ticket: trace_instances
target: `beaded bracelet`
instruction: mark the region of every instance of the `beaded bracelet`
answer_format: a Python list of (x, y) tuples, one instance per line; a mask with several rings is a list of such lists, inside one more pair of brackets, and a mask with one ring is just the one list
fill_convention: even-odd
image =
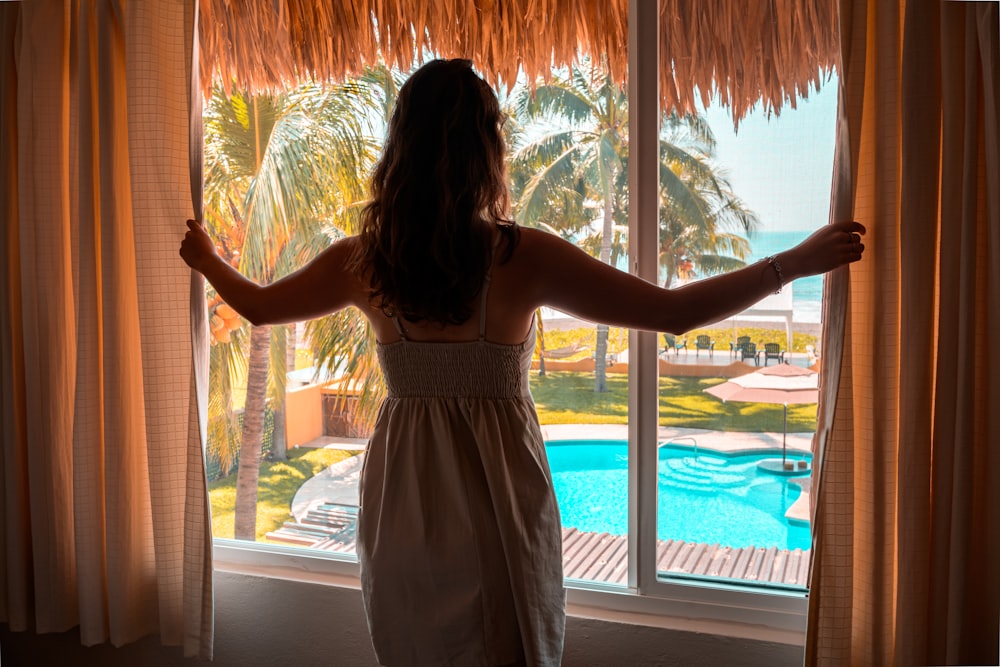
[(778, 287), (774, 293), (777, 294), (781, 293), (784, 283), (782, 269), (775, 255), (764, 258), (773, 269), (776, 275), (778, 282)]

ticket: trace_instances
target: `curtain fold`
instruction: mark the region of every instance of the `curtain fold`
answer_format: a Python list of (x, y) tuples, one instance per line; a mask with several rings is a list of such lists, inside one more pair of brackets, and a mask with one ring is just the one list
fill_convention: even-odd
[(195, 0), (160, 0), (138, 3), (39, 0), (0, 7), (2, 41), (2, 190), (6, 245), (0, 308), (3, 418), (0, 590), (0, 618), (16, 631), (59, 632), (78, 626), (83, 644), (122, 644), (156, 633), (166, 645), (183, 645), (186, 656), (212, 657), (211, 535), (196, 380), (201, 355), (192, 347), (190, 273), (176, 257), (177, 242), (200, 194), (190, 184), (200, 178), (188, 153), (194, 109), (201, 110), (190, 76), (195, 67)]
[(900, 665), (997, 663), (1000, 626), (1000, 537), (1000, 492), (995, 481), (1000, 474), (1000, 358), (994, 343), (1000, 336), (1000, 118), (997, 114), (998, 9), (996, 3), (841, 1), (841, 103), (832, 209), (834, 218), (853, 217), (868, 226), (866, 259), (851, 268), (849, 296), (843, 272), (829, 280), (825, 338), (834, 376), (821, 397), (818, 434), (820, 459), (806, 662), (810, 664)]

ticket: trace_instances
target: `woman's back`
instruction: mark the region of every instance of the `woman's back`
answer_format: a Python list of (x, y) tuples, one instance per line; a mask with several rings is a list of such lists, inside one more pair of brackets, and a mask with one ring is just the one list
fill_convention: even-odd
[[(483, 323), (483, 338), (490, 342), (511, 345), (521, 344), (528, 335), (537, 305), (529, 299), (532, 274), (520, 238), (508, 255), (502, 248), (502, 242), (497, 236), (489, 271), (489, 283), (483, 282), (482, 287), (469, 305), (470, 317), (460, 324), (444, 324), (429, 321), (411, 322), (400, 316), (396, 318), (405, 329), (407, 337), (412, 341), (437, 342), (457, 342), (478, 340), (481, 334), (480, 327)], [(357, 288), (358, 292), (357, 303), (373, 326), (378, 341), (388, 343), (400, 340), (400, 331), (393, 317), (370, 303), (365, 295), (365, 278), (360, 278)], [(483, 307), (484, 289), (488, 296)], [(526, 236), (532, 237), (530, 230)], [(528, 246), (532, 243), (529, 237)]]

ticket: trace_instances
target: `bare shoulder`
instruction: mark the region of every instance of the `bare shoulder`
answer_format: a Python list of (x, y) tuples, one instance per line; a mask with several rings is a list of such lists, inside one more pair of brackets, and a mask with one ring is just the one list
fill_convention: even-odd
[(558, 258), (565, 257), (566, 253), (577, 250), (572, 244), (551, 233), (542, 230), (531, 228), (521, 228), (519, 240), (512, 258), (519, 265), (519, 269), (528, 271), (533, 275), (538, 275), (539, 271), (558, 263)]
[(568, 245), (568, 243), (552, 233), (535, 228), (523, 227), (520, 230), (520, 241), (518, 245), (519, 248), (528, 252), (545, 252), (545, 250), (564, 245)]
[(520, 264), (538, 279), (544, 276), (557, 277), (569, 270), (575, 270), (582, 263), (586, 265), (597, 262), (574, 244), (554, 234), (539, 229), (522, 228), (521, 239), (515, 254)]
[(332, 242), (325, 252), (346, 259), (351, 259), (360, 247), (360, 236), (352, 235), (338, 239)]
[(517, 254), (520, 285), (526, 302), (538, 305), (547, 305), (592, 321), (649, 328), (643, 313), (664, 307), (662, 290), (593, 257), (567, 240), (541, 230), (525, 229)]
[(501, 269), (511, 287), (511, 298), (529, 307), (535, 307), (547, 304), (552, 297), (553, 286), (560, 284), (566, 279), (563, 272), (572, 272), (575, 262), (587, 255), (573, 245), (554, 234), (534, 228), (521, 228), (518, 242), (510, 258)]
[(311, 261), (301, 272), (303, 280), (302, 288), (320, 290), (325, 292), (338, 294), (340, 299), (352, 304), (363, 298), (362, 278), (358, 274), (355, 260), (359, 245), (358, 237), (350, 236), (336, 240)]
[(360, 236), (348, 236), (333, 242), (326, 252), (329, 256), (330, 270), (336, 272), (338, 278), (345, 281), (353, 290), (361, 290), (364, 282), (364, 277), (357, 264), (357, 259), (361, 246)]
[(325, 272), (342, 273), (353, 273), (356, 255), (360, 246), (360, 239), (356, 236), (348, 236), (334, 241), (314, 259), (313, 263), (319, 264)]

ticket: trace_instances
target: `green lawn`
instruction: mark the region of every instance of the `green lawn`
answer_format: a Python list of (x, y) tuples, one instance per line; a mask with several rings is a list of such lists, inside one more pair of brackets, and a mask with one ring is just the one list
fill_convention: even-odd
[[(295, 493), (303, 483), (327, 467), (357, 453), (342, 450), (298, 448), (289, 452), (287, 462), (265, 462), (261, 465), (258, 489), (258, 505), (256, 539), (263, 542), (266, 533), (280, 527), (291, 515), (291, 503)], [(209, 484), (210, 502), (212, 510), (213, 537), (232, 538), (234, 534), (234, 511), (237, 475), (234, 471), (231, 475)]]
[[(660, 425), (734, 431), (761, 432), (782, 430), (782, 406), (725, 402), (704, 393), (704, 389), (725, 380), (721, 379), (661, 377), (660, 382)], [(608, 376), (609, 392), (597, 394), (593, 390), (592, 373), (550, 372), (542, 378), (532, 373), (531, 389), (542, 424), (581, 423), (627, 423), (627, 376), (613, 374)], [(258, 501), (257, 540), (262, 542), (266, 533), (279, 527), (290, 518), (291, 503), (295, 493), (304, 482), (328, 466), (356, 453), (339, 450), (301, 448), (291, 451), (287, 462), (266, 462), (261, 466)], [(217, 537), (233, 537), (236, 472), (209, 485), (213, 522), (213, 534)], [(815, 430), (816, 405), (789, 406), (788, 415), (788, 432), (802, 432)]]
[[(703, 391), (707, 388), (725, 381), (720, 378), (660, 377), (659, 422), (661, 426), (678, 426), (718, 430), (753, 432), (782, 431), (783, 406), (732, 402), (725, 403)], [(593, 391), (594, 380), (591, 373), (549, 372), (543, 377), (532, 374), (531, 388), (541, 424), (588, 423), (627, 423), (627, 379), (625, 375), (608, 374), (608, 392), (598, 394)], [(788, 432), (811, 431), (815, 429), (816, 405), (788, 406)]]

